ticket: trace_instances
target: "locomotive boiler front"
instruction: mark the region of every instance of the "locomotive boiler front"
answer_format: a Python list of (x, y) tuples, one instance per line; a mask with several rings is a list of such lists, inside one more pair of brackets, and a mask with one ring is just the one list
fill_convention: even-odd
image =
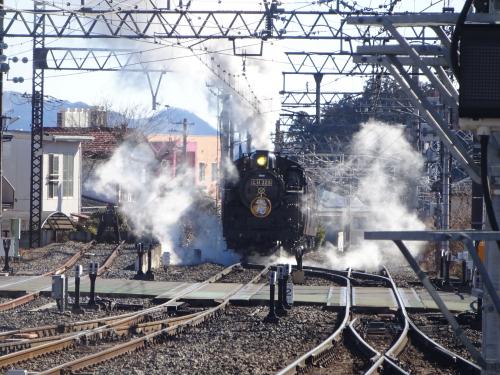
[(241, 182), (239, 192), (240, 198), (242, 202), (250, 211), (254, 217), (263, 219), (269, 216), (273, 210), (279, 208), (281, 202), (284, 189), (284, 183), (281, 177), (275, 173), (276, 161), (274, 154), (266, 152), (255, 152), (250, 160), (251, 165), (249, 169), (241, 178)]
[(239, 175), (238, 181), (228, 180), (224, 186), (223, 205), (222, 209), (223, 229), (223, 234), (228, 247), (244, 256), (257, 253), (263, 255), (271, 254), (280, 246), (292, 253), (302, 244), (306, 242), (310, 234), (306, 232), (311, 211), (304, 171), (298, 163), (269, 151), (256, 151), (249, 155), (245, 155), (234, 162)]

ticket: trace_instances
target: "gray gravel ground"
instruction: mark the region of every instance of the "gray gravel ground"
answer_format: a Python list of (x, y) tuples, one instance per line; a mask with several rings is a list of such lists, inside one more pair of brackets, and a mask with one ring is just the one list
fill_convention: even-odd
[(420, 281), (412, 269), (407, 265), (394, 265), (386, 267), (388, 270), (396, 284), (400, 288), (410, 288), (415, 286), (420, 285)]
[(303, 353), (312, 348), (332, 333), (337, 322), (337, 314), (314, 307), (293, 307), (287, 318), (280, 319), (280, 325), (266, 324), (261, 321), (267, 314), (267, 309), (251, 307), (232, 307), (220, 318), (192, 329), (164, 343), (134, 354), (130, 354), (93, 369), (95, 374), (247, 374), (273, 374)]
[(132, 279), (136, 273), (134, 269), (135, 260), (137, 255), (137, 253), (134, 246), (129, 244), (125, 244), (120, 251), (119, 255), (114, 261), (110, 268), (102, 277), (107, 278), (115, 278)]
[[(443, 320), (439, 321), (429, 318), (424, 314), (410, 314), (410, 317), (420, 330), (421, 330), (428, 336), (446, 348), (467, 359), (472, 360), (472, 359), (469, 353), (460, 341), (455, 336), (450, 326), (443, 324)], [(479, 330), (473, 329), (469, 326), (461, 325), (462, 328), (469, 339), (478, 350), (481, 350), (482, 332)]]
[(39, 372), (47, 370), (57, 366), (57, 365), (99, 352), (117, 344), (112, 342), (103, 342), (93, 345), (77, 345), (76, 347), (60, 352), (49, 354), (35, 359), (29, 360), (11, 367), (12, 368), (20, 368), (32, 372)]
[(310, 276), (306, 274), (305, 276), (304, 283), (300, 285), (320, 286), (334, 286), (338, 285), (335, 281), (317, 276)]
[[(238, 283), (245, 284), (249, 282), (256, 276), (261, 272), (261, 270), (251, 269), (246, 269), (242, 267), (235, 267), (232, 272), (227, 275), (223, 276), (218, 282), (225, 283)], [(258, 282), (262, 282), (266, 281), (264, 274), (264, 278), (261, 278)]]
[[(395, 338), (399, 336), (401, 332), (401, 327), (398, 322), (396, 315), (390, 314), (386, 314), (382, 317), (378, 315), (370, 314), (353, 314), (351, 318), (358, 318), (358, 324), (356, 328), (357, 332), (363, 337), (365, 341), (369, 344), (376, 350), (380, 352), (384, 352), (389, 349)], [(366, 327), (372, 322), (384, 322), (387, 329), (384, 335), (370, 334), (365, 334)], [(393, 332), (388, 328), (394, 325), (395, 330)]]
[[(121, 310), (104, 311), (106, 310), (97, 311), (89, 309), (85, 309), (85, 314), (72, 314), (69, 310), (63, 313), (59, 312), (55, 306), (50, 306), (33, 312), (33, 310), (55, 301), (51, 298), (41, 297), (25, 305), (10, 311), (0, 312), (0, 331), (6, 331), (25, 328), (74, 322), (99, 318), (109, 316), (119, 315), (130, 311)], [(130, 298), (123, 298), (121, 299), (114, 299), (115, 302), (131, 303), (136, 304), (142, 304), (146, 307), (150, 306), (150, 300), (146, 299)], [(85, 307), (86, 299), (82, 300), (82, 307)]]
[(430, 358), (421, 350), (412, 344), (411, 340), (410, 340), (403, 351), (398, 357), (401, 367), (411, 374), (428, 375), (440, 375), (461, 374), (456, 370), (449, 367), (444, 367)]
[(335, 350), (333, 356), (333, 361), (328, 366), (315, 368), (308, 374), (321, 375), (330, 375), (334, 374), (351, 375), (363, 374), (363, 369), (366, 369), (369, 362), (364, 360), (364, 358), (353, 349), (351, 345), (347, 344), (344, 339), (336, 344)]
[[(13, 270), (15, 275), (37, 275), (52, 271), (63, 264), (77, 252), (87, 244), (74, 242), (67, 242), (65, 243), (58, 243), (49, 245), (42, 248), (32, 249), (24, 251), (22, 258), (13, 258), (9, 265)], [(3, 256), (0, 260), (1, 265), (4, 261)]]
[[(210, 263), (204, 263), (204, 264), (189, 266), (170, 266), (166, 268), (161, 268), (154, 270), (155, 281), (186, 281), (199, 282), (204, 281), (224, 269), (226, 266)], [(136, 251), (133, 247), (127, 246), (120, 252), (120, 255), (116, 258), (111, 267), (106, 273), (101, 276), (104, 278), (112, 278), (133, 279), (136, 273), (134, 269), (135, 261), (137, 255)]]

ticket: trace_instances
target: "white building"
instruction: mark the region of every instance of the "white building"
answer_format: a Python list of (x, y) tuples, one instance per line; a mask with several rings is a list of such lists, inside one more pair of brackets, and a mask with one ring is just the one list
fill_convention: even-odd
[(80, 128), (99, 127), (107, 127), (107, 112), (103, 108), (97, 107), (90, 108), (74, 108), (66, 109), (62, 110), (57, 113), (57, 126), (61, 128), (75, 127)]
[[(81, 208), (81, 176), (82, 154), (81, 141), (92, 140), (92, 137), (77, 135), (45, 135), (43, 143), (43, 164), (42, 221), (52, 213), (61, 212), (68, 216), (74, 213), (79, 213)], [(31, 151), (31, 132), (7, 132), (12, 136), (12, 140), (3, 143), (3, 170), (4, 180), (10, 184), (14, 191), (14, 203), (11, 209), (4, 209), (2, 217), (2, 230), (10, 230), (12, 219), (21, 219), (21, 232), (29, 231), (30, 203)]]

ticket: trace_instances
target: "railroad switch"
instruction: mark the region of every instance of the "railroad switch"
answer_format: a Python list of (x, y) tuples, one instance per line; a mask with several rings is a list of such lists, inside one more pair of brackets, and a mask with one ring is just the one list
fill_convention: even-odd
[(80, 265), (76, 265), (75, 268), (75, 295), (74, 302), (72, 308), (72, 313), (81, 314), (85, 312), (81, 307), (80, 304), (80, 279), (83, 272), (83, 267)]
[(135, 274), (134, 279), (136, 279), (140, 280), (144, 279), (143, 264), (144, 246), (143, 242), (139, 242), (135, 244), (135, 248), (137, 252), (138, 260), (138, 267), (136, 275)]
[(51, 292), (52, 298), (54, 298), (56, 301), (59, 311), (62, 312), (64, 311), (64, 298), (66, 290), (65, 285), (65, 276), (63, 275), (53, 275), (52, 278), (52, 288)]
[(273, 324), (279, 323), (279, 319), (276, 315), (275, 310), (275, 292), (276, 276), (276, 272), (274, 271), (270, 271), (269, 274), (269, 288), (270, 292), (269, 303), (269, 313), (263, 321), (266, 323), (275, 323)]
[(275, 268), (277, 268), (278, 282), (278, 301), (277, 301), (275, 313), (279, 316), (286, 316), (287, 312), (284, 305), (284, 301), (286, 293), (286, 285), (284, 288), (284, 279), (285, 267), (280, 265)]
[(283, 304), (284, 308), (288, 310), (291, 309), (293, 302), (293, 283), (289, 283), (289, 277), (291, 273), (291, 264), (286, 264), (288, 265), (284, 265), (284, 274), (282, 286), (283, 290), (282, 292), (283, 296)]
[(91, 262), (90, 264), (89, 262), (89, 268), (90, 290), (90, 294), (89, 298), (88, 307), (95, 308), (97, 307), (95, 297), (95, 287), (97, 276), (97, 272), (99, 268), (99, 263), (95, 262)]
[(386, 326), (386, 323), (382, 321), (370, 321), (365, 325), (364, 332), (364, 336), (385, 336), (388, 332), (388, 330)]
[(388, 336), (393, 335), (402, 330), (402, 326), (398, 323), (381, 321), (370, 321), (366, 322), (363, 332), (365, 337), (368, 336)]
[(147, 251), (148, 265), (148, 269), (145, 275), (145, 279), (148, 280), (154, 280), (154, 275), (152, 271), (152, 247), (151, 243), (148, 243), (147, 246)]
[(13, 272), (10, 270), (9, 263), (9, 253), (11, 245), (11, 239), (7, 238), (4, 239), (3, 240), (2, 239), (5, 256), (4, 258), (5, 262), (4, 266), (3, 271), (8, 272)]

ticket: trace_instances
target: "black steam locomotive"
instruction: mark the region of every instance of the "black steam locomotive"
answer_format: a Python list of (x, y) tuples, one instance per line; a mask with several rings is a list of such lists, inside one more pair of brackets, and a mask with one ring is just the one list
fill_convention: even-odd
[(295, 255), (300, 265), (303, 252), (313, 248), (317, 229), (314, 215), (315, 211), (314, 207), (315, 201), (313, 192), (303, 168), (296, 162), (269, 151), (256, 151), (248, 155), (245, 155), (234, 162), (239, 175), (236, 182), (226, 181), (224, 186), (222, 214), (223, 220), (223, 233), (228, 247), (245, 257), (252, 254), (269, 255), (282, 246), (286, 251)]

